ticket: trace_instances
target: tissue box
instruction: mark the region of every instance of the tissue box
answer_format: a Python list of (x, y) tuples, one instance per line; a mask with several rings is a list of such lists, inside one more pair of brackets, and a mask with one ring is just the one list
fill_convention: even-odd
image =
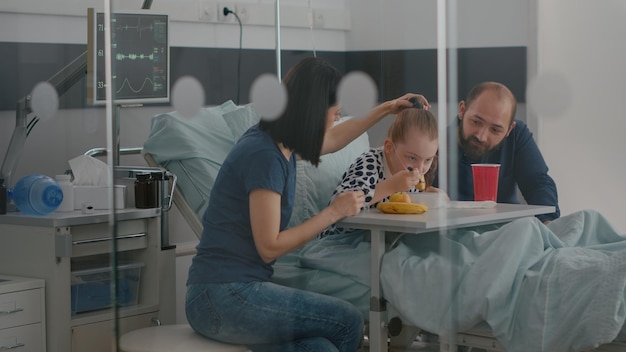
[[(79, 211), (82, 207), (82, 204), (88, 202), (92, 204), (95, 209), (110, 209), (108, 199), (109, 186), (74, 186), (74, 208)], [(124, 209), (126, 188), (126, 185), (115, 185), (115, 209)]]

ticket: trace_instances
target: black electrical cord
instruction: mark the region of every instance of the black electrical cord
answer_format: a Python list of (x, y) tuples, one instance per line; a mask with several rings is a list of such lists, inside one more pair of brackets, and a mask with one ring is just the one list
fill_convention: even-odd
[(32, 130), (39, 120), (40, 119), (36, 116), (34, 116), (27, 125), (26, 136), (28, 136)]
[(152, 5), (153, 0), (144, 0), (142, 4), (141, 10), (142, 9), (150, 9)]
[(239, 45), (238, 56), (237, 77), (237, 94), (236, 103), (239, 104), (240, 98), (241, 71), (241, 64), (242, 42), (242, 23), (237, 13), (231, 10), (224, 6), (223, 11), (224, 16), (227, 16), (229, 14), (233, 14), (237, 20), (239, 24), (240, 33), (239, 34)]

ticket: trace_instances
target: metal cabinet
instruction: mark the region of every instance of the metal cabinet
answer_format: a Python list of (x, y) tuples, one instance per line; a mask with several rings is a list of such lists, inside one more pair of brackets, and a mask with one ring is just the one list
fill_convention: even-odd
[(40, 352), (46, 350), (45, 341), (45, 304), (44, 299), (45, 295), (44, 280), (10, 276), (0, 274), (0, 350), (17, 350), (27, 352)]
[[(113, 351), (115, 320), (119, 322), (117, 329), (120, 333), (159, 323), (173, 323), (175, 319), (175, 253), (172, 247), (162, 248), (160, 232), (160, 209), (129, 209), (117, 210), (115, 214), (115, 240), (111, 237), (110, 214), (106, 211), (97, 211), (92, 214), (83, 214), (79, 211), (67, 213), (55, 213), (38, 217), (15, 213), (0, 216), (0, 265), (4, 274), (44, 279), (46, 289), (45, 302), (46, 306), (45, 323), (47, 352)], [(73, 273), (87, 265), (111, 268), (113, 247), (117, 262), (133, 262), (142, 263), (136, 302), (116, 309), (108, 307), (76, 313), (73, 306), (72, 287), (76, 278)]]

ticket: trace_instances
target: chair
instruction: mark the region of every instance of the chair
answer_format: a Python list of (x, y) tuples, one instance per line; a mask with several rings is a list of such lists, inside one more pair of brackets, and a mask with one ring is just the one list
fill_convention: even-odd
[(188, 324), (176, 324), (174, 325), (163, 325), (144, 328), (131, 331), (123, 335), (120, 339), (120, 349), (124, 352), (174, 352), (178, 351), (191, 352), (247, 352), (252, 351), (244, 346), (226, 344), (209, 339), (197, 333)]

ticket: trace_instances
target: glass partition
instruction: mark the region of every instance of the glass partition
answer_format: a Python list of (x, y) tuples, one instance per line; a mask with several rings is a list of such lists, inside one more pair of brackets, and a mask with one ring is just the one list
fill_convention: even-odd
[[(0, 296), (15, 282), (30, 281), (25, 287), (43, 292), (42, 319), (33, 341), (9, 340), (7, 347), (19, 347), (21, 343), (46, 345), (46, 351), (120, 351), (120, 336), (143, 327), (188, 323), (185, 313), (186, 278), (203, 228), (202, 218), (221, 163), (240, 136), (263, 115), (278, 112), (287, 97), (279, 84), (289, 70), (305, 57), (317, 56), (338, 69), (354, 88), (339, 92), (342, 121), (357, 117), (375, 105), (413, 92), (425, 96), (437, 121), (437, 188), (448, 197), (443, 207), (433, 203), (421, 216), (376, 218), (382, 213), (374, 206), (338, 225), (356, 229), (334, 248), (330, 239), (313, 239), (337, 256), (323, 263), (309, 244), (293, 266), (292, 255), (274, 265), (275, 281), (326, 294), (340, 292), (363, 313), (365, 322), (363, 350), (439, 349), (476, 348), (484, 341), (504, 346), (519, 343), (504, 326), (522, 322), (500, 319), (487, 309), (504, 299), (497, 283), (516, 289), (524, 276), (504, 275), (516, 259), (507, 244), (496, 250), (495, 240), (506, 238), (501, 229), (519, 217), (541, 229), (560, 211), (561, 217), (588, 208), (598, 209), (620, 233), (626, 232), (618, 203), (623, 190), (621, 156), (624, 121), (613, 118), (621, 111), (624, 50), (616, 33), (622, 33), (623, 4), (613, 3), (494, 1), (336, 0), (191, 0), (54, 2), (2, 1), (0, 7), (0, 177), (9, 191), (6, 214), (0, 216)], [(540, 151), (533, 165), (545, 164), (559, 194), (551, 188), (538, 197), (531, 189), (536, 186), (504, 159), (499, 176), (500, 195), (496, 203), (475, 203), (471, 163), (497, 163), (489, 157), (512, 146), (478, 135), (491, 111), (469, 110), (468, 94), (478, 83), (494, 81), (505, 85), (515, 98), (514, 120), (528, 142)], [(385, 116), (349, 146), (323, 160), (318, 168), (299, 162), (299, 180), (311, 181), (296, 200), (290, 227), (309, 218), (326, 205), (348, 166), (371, 147), (398, 153), (388, 134), (395, 116)], [(24, 197), (35, 177), (54, 186), (44, 200)], [(485, 328), (501, 338), (458, 335), (473, 327)], [(332, 273), (337, 286), (321, 287), (321, 273)], [(357, 233), (363, 235), (347, 250), (345, 240)], [(600, 176), (604, 187), (581, 187)], [(530, 204), (540, 208), (509, 207), (509, 203)], [(481, 247), (476, 243), (491, 236), (494, 241)], [(367, 274), (381, 271), (379, 282)]]

